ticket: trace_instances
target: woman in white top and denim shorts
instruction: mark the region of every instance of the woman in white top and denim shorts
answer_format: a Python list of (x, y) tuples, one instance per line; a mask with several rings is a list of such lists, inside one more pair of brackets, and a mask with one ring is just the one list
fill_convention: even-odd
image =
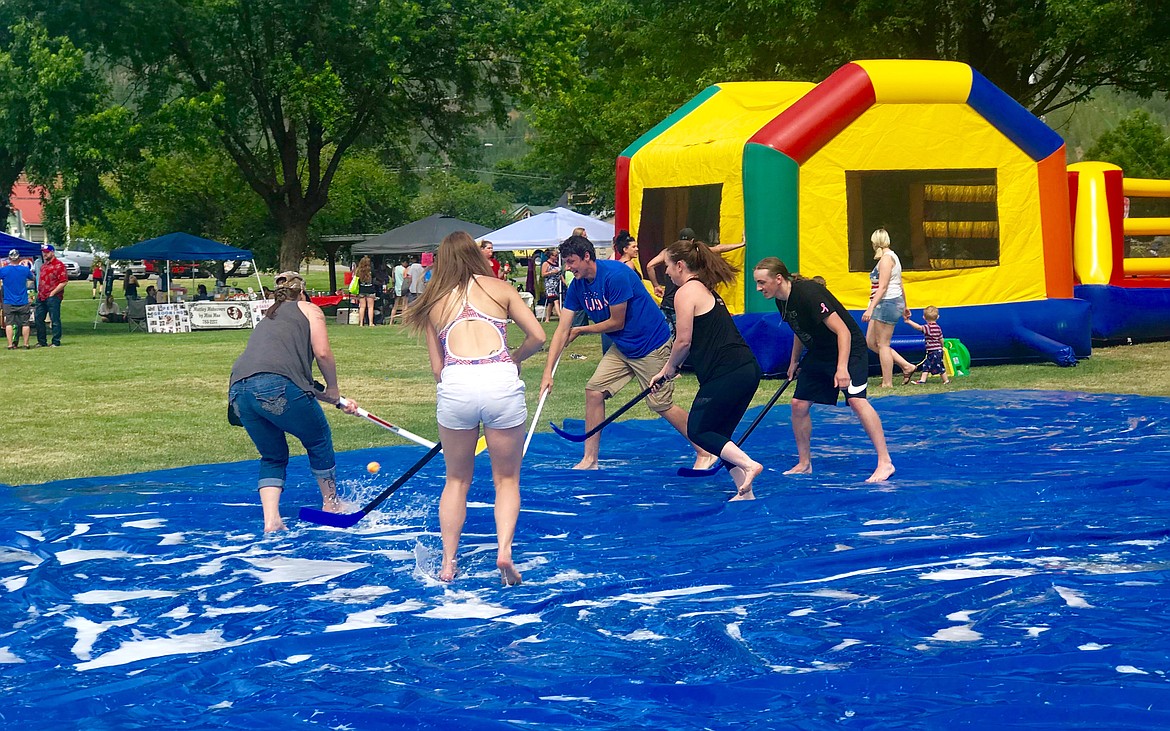
[[(440, 502), (440, 520), (444, 554), (439, 579), (451, 582), (457, 573), (456, 554), (466, 514), (467, 497), (471, 484), (480, 424), (484, 427), (496, 490), (495, 511), (498, 546), (497, 564), (503, 585), (519, 584), (522, 578), (512, 562), (511, 547), (520, 508), (519, 475), (527, 414), (524, 385), (519, 378), (519, 364), (544, 346), (545, 332), (511, 285), (494, 277), (491, 268), (470, 235), (461, 231), (446, 236), (436, 253), (431, 282), (403, 317), (408, 327), (426, 335), (430, 362), (437, 384), (437, 418), (446, 467), (446, 482)], [(506, 341), (506, 329), (509, 318), (525, 333), (525, 342), (509, 354)]]
[(862, 316), (862, 321), (869, 324), (866, 335), (867, 344), (870, 350), (878, 354), (881, 366), (882, 388), (893, 387), (893, 367), (896, 362), (903, 374), (903, 385), (910, 381), (917, 367), (905, 359), (891, 347), (892, 333), (897, 322), (910, 314), (902, 282), (902, 268), (899, 257), (890, 247), (890, 238), (885, 229), (878, 229), (870, 237), (875, 252), (874, 259), (879, 261), (871, 272), (871, 295), (869, 304)]

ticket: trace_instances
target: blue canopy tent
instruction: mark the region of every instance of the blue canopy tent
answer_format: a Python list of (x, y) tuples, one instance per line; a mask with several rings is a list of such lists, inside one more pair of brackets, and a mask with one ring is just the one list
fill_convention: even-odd
[[(251, 251), (237, 248), (222, 243), (181, 232), (176, 232), (113, 250), (109, 257), (111, 261), (122, 260), (165, 260), (168, 282), (172, 261), (252, 261), (254, 273), (257, 279), (259, 292), (263, 292), (263, 285)], [(168, 286), (166, 294), (170, 302), (170, 290)]]
[(12, 236), (6, 233), (0, 232), (0, 247), (3, 251), (0, 254), (6, 256), (10, 250), (15, 249), (19, 252), (22, 257), (36, 258), (40, 256), (40, 245), (36, 243), (20, 238)]

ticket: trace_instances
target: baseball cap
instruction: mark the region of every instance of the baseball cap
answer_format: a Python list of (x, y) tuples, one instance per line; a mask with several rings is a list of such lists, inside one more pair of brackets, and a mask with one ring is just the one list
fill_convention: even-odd
[(41, 244), (41, 252), (55, 252), (55, 248), (52, 244)]
[(275, 283), (279, 288), (280, 286), (296, 289), (304, 289), (305, 284), (303, 277), (299, 272), (290, 270), (278, 274), (275, 279)]
[(696, 236), (694, 230), (688, 227), (680, 230), (678, 236), (679, 240), (695, 240)]
[(9, 251), (8, 254), (9, 259), (13, 260), (17, 260), (20, 258), (20, 254), (18, 250), (14, 248)]
[(421, 254), (421, 258), (420, 262), (423, 267), (432, 266), (434, 261), (434, 256), (433, 252), (425, 252)]

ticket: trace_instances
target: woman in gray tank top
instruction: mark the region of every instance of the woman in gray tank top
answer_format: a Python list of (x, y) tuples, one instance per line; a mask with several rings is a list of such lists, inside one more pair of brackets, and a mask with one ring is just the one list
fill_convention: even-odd
[[(335, 460), (330, 429), (317, 399), (336, 405), (339, 399), (335, 360), (329, 344), (323, 312), (305, 299), (304, 281), (299, 273), (291, 271), (277, 275), (274, 303), (254, 329), (245, 350), (233, 365), (229, 389), (229, 407), (245, 428), (260, 454), (258, 489), (263, 510), (265, 533), (286, 529), (279, 513), (279, 501), (285, 482), (289, 453), (286, 435), (290, 434), (300, 440), (308, 455), (310, 469), (317, 480), (323, 498), (323, 510), (340, 513), (341, 507), (336, 495)], [(326, 384), (325, 391), (317, 391), (313, 384), (312, 365), (314, 359)], [(359, 406), (350, 400), (344, 410), (354, 414)]]

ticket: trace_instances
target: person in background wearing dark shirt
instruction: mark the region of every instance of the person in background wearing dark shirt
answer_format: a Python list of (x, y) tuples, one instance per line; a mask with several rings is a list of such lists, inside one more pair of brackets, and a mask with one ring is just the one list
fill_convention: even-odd
[[(660, 298), (659, 306), (667, 320), (673, 335), (676, 325), (676, 318), (674, 304), (674, 296), (677, 288), (668, 276), (662, 285), (658, 284), (657, 271), (658, 266), (665, 263), (665, 248), (648, 262), (644, 268), (653, 288), (654, 295)], [(707, 246), (717, 255), (743, 247), (745, 243), (712, 245), (700, 242)], [(679, 231), (678, 241), (696, 241), (696, 235), (692, 228), (684, 228)]]
[(775, 299), (777, 308), (794, 333), (792, 352), (788, 375), (790, 379), (799, 377), (791, 404), (793, 430), (799, 457), (798, 463), (783, 474), (811, 474), (811, 419), (810, 408), (813, 403), (835, 405), (841, 394), (858, 417), (878, 456), (878, 465), (866, 482), (883, 482), (895, 473), (895, 468), (888, 452), (880, 418), (866, 397), (868, 378), (868, 354), (865, 338), (855, 320), (826, 288), (809, 279), (792, 275), (780, 259), (768, 256), (754, 267), (755, 288), (768, 299)]

